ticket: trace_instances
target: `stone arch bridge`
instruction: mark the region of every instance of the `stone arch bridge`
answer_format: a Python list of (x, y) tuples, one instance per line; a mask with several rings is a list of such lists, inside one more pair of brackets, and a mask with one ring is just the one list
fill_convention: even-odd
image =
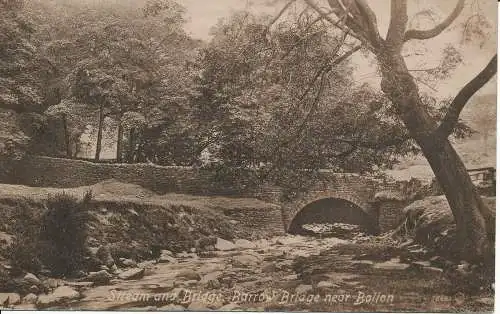
[(351, 174), (321, 171), (319, 177), (306, 193), (299, 195), (290, 201), (281, 201), (281, 190), (276, 187), (262, 187), (255, 191), (248, 192), (242, 191), (236, 193), (222, 188), (218, 191), (208, 191), (206, 187), (214, 185), (210, 182), (213, 172), (186, 167), (165, 167), (149, 164), (123, 164), (95, 163), (87, 161), (37, 156), (26, 156), (13, 171), (11, 177), (0, 179), (3, 183), (20, 184), (31, 186), (67, 188), (90, 185), (109, 179), (115, 179), (122, 182), (137, 184), (159, 193), (181, 193), (198, 195), (221, 194), (233, 197), (252, 197), (279, 205), (278, 209), (267, 212), (259, 212), (233, 213), (244, 227), (256, 229), (256, 233), (300, 232), (302, 224), (317, 222), (342, 222), (361, 225), (369, 231), (375, 233), (388, 230), (393, 227), (401, 217), (402, 210), (409, 202), (412, 186), (416, 182), (386, 182), (368, 177)]
[(284, 230), (290, 233), (301, 233), (305, 231), (300, 226), (310, 223), (333, 223), (337, 222), (360, 225), (369, 233), (377, 233), (386, 231), (395, 227), (403, 217), (403, 208), (409, 204), (414, 197), (414, 191), (422, 187), (420, 181), (389, 182), (355, 174), (345, 173), (337, 173), (326, 171), (322, 171), (317, 181), (308, 188), (308, 192), (298, 195), (289, 201), (279, 201), (277, 198), (280, 193), (279, 189), (264, 189), (255, 196), (281, 205)]

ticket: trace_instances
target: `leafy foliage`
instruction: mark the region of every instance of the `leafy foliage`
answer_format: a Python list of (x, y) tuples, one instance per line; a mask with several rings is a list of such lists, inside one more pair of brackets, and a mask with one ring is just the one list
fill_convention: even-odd
[[(287, 186), (293, 185), (304, 186), (304, 179), (314, 175), (314, 170), (328, 168), (337, 171), (362, 172), (373, 171), (375, 166), (389, 167), (396, 162), (398, 156), (415, 151), (414, 144), (409, 141), (402, 125), (394, 116), (385, 98), (372, 91), (366, 86), (356, 86), (351, 76), (351, 70), (347, 62), (334, 62), (347, 51), (341, 49), (344, 39), (335, 36), (307, 18), (299, 19), (292, 23), (284, 22), (271, 33), (267, 31), (268, 19), (254, 16), (247, 12), (243, 12), (222, 23), (214, 31), (214, 39), (201, 53), (198, 64), (201, 73), (192, 100), (194, 112), (193, 116), (199, 127), (198, 146), (210, 153), (215, 162), (212, 166), (226, 174), (226, 179), (235, 179), (242, 175), (229, 169), (252, 168), (259, 171), (259, 175), (250, 177)], [(221, 174), (217, 179), (223, 181)]]
[(0, 114), (2, 118), (0, 125), (0, 170), (3, 176), (10, 176), (9, 170), (16, 161), (22, 158), (24, 152), (28, 149), (29, 137), (39, 126), (37, 122), (39, 117), (38, 113), (42, 112), (44, 108), (44, 97), (43, 90), (47, 77), (51, 75), (52, 71), (50, 67), (38, 53), (36, 46), (32, 43), (32, 36), (35, 29), (26, 16), (24, 10), (24, 2), (19, 0), (5, 0), (0, 2)]
[(81, 201), (67, 194), (58, 194), (50, 197), (46, 203), (47, 211), (40, 214), (28, 200), (19, 203), (20, 207), (19, 217), (14, 220), (19, 224), (13, 229), (17, 240), (11, 245), (10, 252), (11, 261), (19, 270), (37, 272), (45, 267), (54, 274), (60, 276), (74, 275), (76, 271), (81, 270), (85, 268), (87, 225), (89, 218), (90, 203), (92, 195), (89, 191)]

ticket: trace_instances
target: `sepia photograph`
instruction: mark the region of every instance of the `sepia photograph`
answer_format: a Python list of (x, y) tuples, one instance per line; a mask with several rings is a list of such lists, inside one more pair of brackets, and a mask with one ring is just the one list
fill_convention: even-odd
[(275, 312), (388, 313), (397, 312), (452, 313), (494, 312), (495, 289), (497, 65), (498, 3), (492, 0), (0, 0), (0, 311)]

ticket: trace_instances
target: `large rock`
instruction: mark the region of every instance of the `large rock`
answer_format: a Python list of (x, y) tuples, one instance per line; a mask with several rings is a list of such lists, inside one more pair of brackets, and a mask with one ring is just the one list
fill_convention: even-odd
[(336, 284), (330, 281), (322, 281), (318, 283), (317, 286), (318, 289), (326, 289), (336, 288), (340, 287)]
[(217, 279), (223, 275), (224, 274), (220, 271), (214, 271), (216, 272), (209, 273), (205, 275), (201, 278), (200, 283), (204, 285), (205, 288), (212, 289), (219, 289), (221, 286), (221, 282)]
[(431, 267), (431, 262), (427, 261), (416, 261), (411, 263), (411, 266), (418, 269), (423, 269), (425, 267)]
[(162, 307), (158, 308), (159, 311), (173, 312), (186, 311), (186, 308), (181, 305), (170, 304)]
[(55, 289), (51, 294), (45, 295), (41, 295), (39, 296), (36, 304), (38, 308), (45, 308), (57, 305), (80, 298), (80, 293), (72, 288), (66, 286), (62, 286)]
[(142, 278), (144, 276), (144, 272), (145, 272), (144, 268), (133, 268), (119, 274), (118, 277), (119, 279), (126, 280), (133, 280)]
[(35, 304), (37, 302), (38, 296), (35, 294), (31, 293), (24, 296), (22, 300), (23, 304)]
[(190, 269), (187, 269), (180, 272), (176, 275), (176, 278), (180, 279), (191, 280), (197, 280), (197, 281), (201, 280), (201, 276), (196, 272), (195, 271)]
[(298, 279), (298, 275), (296, 274), (292, 274), (290, 275), (284, 276), (282, 279), (286, 281), (293, 281)]
[(276, 271), (276, 267), (275, 263), (269, 262), (268, 262), (264, 264), (261, 269), (263, 273), (271, 273)]
[(102, 271), (94, 272), (90, 272), (87, 277), (86, 280), (92, 282), (97, 285), (101, 285), (108, 284), (113, 277), (113, 276), (106, 271), (104, 270), (100, 270)]
[(120, 262), (119, 264), (124, 267), (137, 267), (137, 262), (131, 259), (124, 258), (120, 258), (119, 261)]
[(492, 297), (484, 297), (476, 300), (476, 303), (478, 303), (482, 305), (489, 306), (493, 307), (495, 302), (494, 298)]
[(377, 263), (372, 267), (376, 269), (389, 270), (403, 270), (407, 269), (410, 265), (405, 263), (401, 263), (398, 258), (394, 258), (390, 260), (382, 263)]
[(33, 274), (32, 273), (28, 273), (24, 276), (23, 281), (23, 283), (30, 286), (33, 285), (37, 285), (37, 286), (41, 284), (41, 280)]
[(163, 254), (162, 253), (158, 260), (158, 263), (170, 263), (172, 264), (177, 263), (177, 259), (171, 255)]
[(19, 294), (15, 293), (0, 293), (0, 306), (5, 305), (13, 305), (18, 304), (21, 302), (21, 298)]
[(218, 311), (233, 311), (242, 310), (241, 306), (235, 303), (230, 303), (218, 308)]
[(38, 294), (40, 291), (40, 289), (38, 285), (32, 285), (31, 287), (30, 285), (29, 292), (36, 294)]
[(190, 311), (206, 311), (210, 310), (207, 305), (206, 303), (196, 300), (192, 302), (191, 302), (188, 307), (187, 310)]
[(54, 289), (62, 285), (63, 285), (63, 281), (59, 279), (52, 278), (48, 278), (48, 279), (44, 281), (44, 285), (49, 288), (52, 289)]
[(108, 246), (104, 245), (102, 246), (101, 246), (97, 249), (96, 256), (102, 264), (107, 266), (108, 267), (112, 267), (113, 264), (115, 264), (115, 262), (113, 258), (110, 250)]
[(215, 249), (221, 251), (229, 251), (234, 250), (237, 248), (235, 244), (233, 242), (229, 241), (219, 238), (217, 238), (217, 240), (215, 244)]
[(434, 267), (428, 266), (430, 267), (423, 267), (422, 271), (433, 275), (438, 276), (442, 275), (444, 273), (443, 269), (435, 267)]
[(307, 295), (311, 293), (312, 293), (313, 289), (312, 285), (306, 285), (300, 284), (295, 290), (296, 294), (299, 295)]
[(244, 254), (244, 255), (233, 256), (232, 262), (233, 266), (238, 267), (251, 267), (256, 266), (262, 263), (262, 258), (261, 258), (257, 256), (248, 254)]
[(257, 248), (257, 245), (254, 243), (248, 240), (244, 239), (236, 239), (234, 243), (238, 248), (243, 249), (253, 249)]
[(93, 286), (94, 284), (94, 282), (90, 281), (83, 281), (77, 282), (67, 281), (66, 280), (65, 285), (68, 286), (78, 289), (89, 288)]
[(369, 268), (375, 264), (373, 261), (367, 260), (357, 260), (352, 262), (351, 261), (351, 265), (354, 267), (359, 268)]

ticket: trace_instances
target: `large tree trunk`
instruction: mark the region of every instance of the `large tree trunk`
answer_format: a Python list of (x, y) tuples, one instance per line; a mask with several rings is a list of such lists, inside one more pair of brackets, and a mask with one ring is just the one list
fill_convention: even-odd
[(64, 136), (65, 141), (66, 157), (71, 159), (72, 157), (70, 141), (70, 136), (68, 128), (68, 124), (66, 115), (63, 115), (62, 122), (63, 122)]
[(134, 127), (132, 127), (129, 132), (128, 146), (128, 163), (133, 163), (134, 161), (135, 150), (136, 146), (136, 142), (135, 138), (136, 130)]
[(494, 235), (494, 221), (492, 213), (485, 205), (474, 185), (470, 177), (464, 164), (448, 140), (446, 140), (442, 148), (438, 150), (431, 145), (425, 144), (421, 144), (423, 152), (435, 174), (438, 181), (446, 196), (456, 221), (457, 227), (457, 241), (461, 245), (462, 257), (468, 259), (475, 258), (482, 259), (490, 251)]
[(95, 161), (99, 161), (100, 159), (100, 155), (102, 147), (102, 143), (103, 129), (105, 116), (104, 113), (104, 106), (101, 102), (99, 109), (99, 119), (98, 130), (96, 147), (95, 160)]
[(123, 132), (124, 132), (122, 123), (120, 117), (120, 120), (118, 126), (117, 145), (116, 158), (118, 163), (122, 162), (122, 156)]
[(465, 260), (482, 259), (490, 252), (495, 228), (493, 215), (485, 205), (472, 182), (464, 164), (446, 137), (438, 140), (434, 133), (437, 126), (426, 111), (421, 101), (417, 85), (409, 73), (403, 58), (398, 54), (387, 50), (378, 55), (379, 63), (383, 65), (382, 70), (382, 90), (392, 101), (411, 136), (421, 148), (446, 196), (456, 221), (457, 231), (458, 249)]

